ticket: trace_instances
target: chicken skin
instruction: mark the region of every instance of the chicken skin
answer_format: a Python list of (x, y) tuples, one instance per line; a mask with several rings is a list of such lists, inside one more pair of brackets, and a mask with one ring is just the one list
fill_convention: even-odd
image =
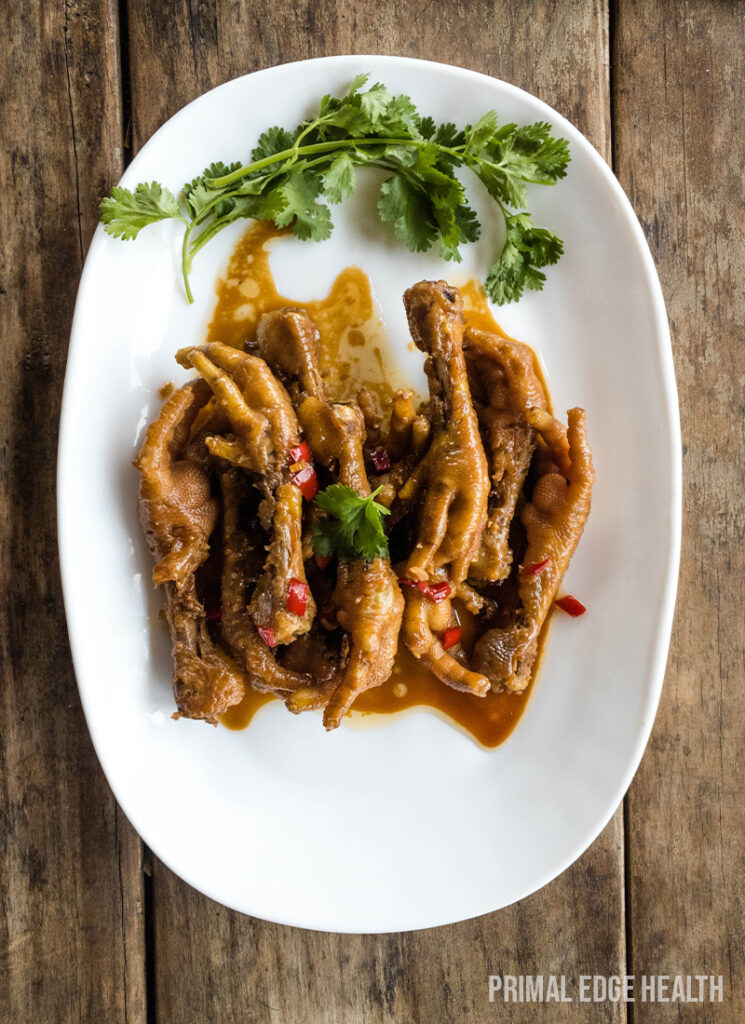
[(291, 481), (289, 451), (299, 444), (299, 427), (289, 396), (263, 360), (219, 343), (212, 343), (203, 348), (184, 349), (177, 355), (180, 362), (197, 370), (211, 388), (220, 407), (229, 420), (234, 437), (207, 437), (205, 443), (212, 454), (254, 474), (264, 495), (259, 517), (272, 534), (263, 573), (256, 585), (249, 608), (253, 620), (276, 645), (286, 644), (309, 629), (315, 614), (315, 605), (310, 594), (304, 615), (295, 615), (286, 609), (290, 582), (294, 579), (306, 584), (302, 547), (302, 494)]
[(546, 411), (547, 405), (544, 389), (535, 371), (532, 352), (527, 346), (485, 331), (467, 328), (463, 344), (470, 387), (484, 441), (491, 481), (486, 525), (482, 535), (477, 555), (469, 570), (471, 579), (497, 582), (509, 576), (512, 559), (508, 538), (510, 525), (528, 473), (536, 442), (536, 432), (526, 418), (530, 408)]
[(165, 586), (166, 614), (172, 645), (174, 695), (178, 710), (175, 715), (216, 723), (216, 716), (244, 698), (246, 682), (238, 666), (210, 637), (204, 606), (198, 599), (194, 573), (209, 555), (209, 541), (217, 519), (217, 503), (211, 496), (210, 480), (204, 469), (186, 457), (191, 426), (210, 396), (209, 388), (201, 381), (195, 381), (176, 391), (165, 403), (158, 418), (150, 425), (135, 464), (141, 475), (139, 508), (142, 525), (156, 563), (153, 573), (154, 584)]
[(542, 409), (529, 410), (528, 420), (538, 433), (540, 440), (536, 457), (538, 473), (530, 501), (525, 504), (520, 516), (526, 532), (527, 544), (523, 565), (538, 565), (546, 560), (546, 566), (539, 573), (524, 573), (519, 576), (518, 609), (515, 623), (508, 628), (488, 630), (477, 643), (472, 658), (473, 668), (490, 679), (494, 689), (521, 691), (528, 685), (536, 657), (539, 635), (564, 574), (582, 533), (589, 512), (594, 474), (591, 454), (586, 434), (584, 410), (576, 408), (568, 411), (568, 429)]

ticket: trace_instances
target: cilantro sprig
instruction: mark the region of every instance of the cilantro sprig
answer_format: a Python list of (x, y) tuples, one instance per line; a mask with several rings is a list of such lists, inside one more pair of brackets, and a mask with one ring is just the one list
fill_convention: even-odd
[(421, 117), (408, 95), (392, 95), (381, 82), (363, 91), (368, 75), (357, 75), (344, 97), (323, 96), (317, 116), (288, 131), (280, 127), (269, 128), (260, 137), (247, 165), (213, 163), (198, 177), (183, 186), (178, 198), (157, 182), (138, 184), (133, 191), (118, 186), (99, 205), (106, 232), (123, 239), (134, 239), (144, 226), (170, 218), (183, 223), (182, 268), (187, 298), (193, 300), (188, 278), (194, 256), (222, 229), (239, 218), (271, 220), (279, 227), (290, 227), (300, 239), (324, 240), (332, 231), (330, 204), (338, 204), (353, 194), (356, 184), (355, 167), (371, 166), (390, 173), (381, 186), (377, 207), (381, 220), (392, 225), (395, 237), (412, 251), (426, 251), (437, 242), (443, 259), (460, 262), (460, 246), (479, 238), (480, 225), (456, 171), (466, 166), (482, 181), (506, 223), (506, 243), (487, 272), (485, 283), (486, 294), (498, 305), (519, 299), (525, 289), (541, 290), (546, 279), (542, 268), (555, 263), (563, 253), (563, 241), (546, 229), (536, 227), (526, 209), (528, 184), (552, 185), (565, 176), (570, 157), (567, 140), (552, 137), (547, 122), (519, 126), (511, 122), (500, 126), (494, 110), (460, 130), (453, 123), (437, 124), (429, 117)]
[(350, 487), (340, 484), (332, 484), (315, 496), (315, 503), (327, 514), (313, 521), (312, 544), (314, 553), (320, 557), (337, 557), (342, 561), (361, 559), (371, 561), (378, 557), (388, 558), (388, 545), (381, 517), (390, 514), (389, 510), (374, 500), (382, 488), (378, 487), (369, 497), (362, 497)]

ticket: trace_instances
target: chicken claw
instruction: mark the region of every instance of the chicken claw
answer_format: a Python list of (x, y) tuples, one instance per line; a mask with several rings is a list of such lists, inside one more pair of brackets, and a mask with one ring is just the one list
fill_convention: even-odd
[(536, 454), (541, 474), (536, 481), (531, 498), (522, 511), (520, 518), (526, 530), (527, 544), (524, 560), (525, 565), (547, 563), (541, 572), (520, 574), (519, 581), (517, 621), (509, 628), (488, 630), (475, 646), (472, 662), (474, 669), (489, 677), (494, 689), (523, 690), (528, 685), (537, 653), (539, 635), (552, 604), (557, 590), (582, 533), (589, 512), (594, 475), (591, 453), (586, 434), (584, 410), (576, 408), (568, 411), (568, 430), (542, 410), (531, 411), (529, 418), (538, 430), (542, 446)]
[(264, 527), (271, 530), (271, 538), (262, 576), (256, 586), (249, 610), (257, 627), (268, 630), (276, 644), (287, 644), (310, 628), (315, 612), (313, 597), (308, 591), (305, 612), (300, 616), (287, 611), (289, 587), (293, 579), (307, 586), (302, 551), (302, 494), (291, 481), (289, 451), (299, 443), (299, 426), (289, 397), (264, 360), (219, 343), (212, 343), (202, 348), (183, 349), (178, 355), (180, 364), (194, 367), (210, 386), (220, 407), (229, 420), (235, 438), (208, 437), (205, 444), (213, 454), (254, 474), (265, 497), (259, 510)]
[(402, 628), (407, 647), (435, 676), (450, 687), (479, 696), (485, 696), (491, 685), (488, 678), (467, 668), (444, 648), (438, 636), (446, 629), (453, 619), (450, 600), (433, 601), (414, 588), (407, 588)]
[(217, 519), (217, 504), (211, 496), (209, 479), (204, 469), (186, 457), (191, 425), (209, 398), (210, 391), (202, 381), (194, 381), (177, 390), (165, 403), (158, 418), (150, 425), (135, 464), (141, 475), (139, 512), (150, 549), (157, 562), (153, 574), (153, 583), (165, 585), (166, 615), (171, 637), (174, 670), (173, 687), (178, 711), (173, 715), (216, 722), (216, 716), (242, 700), (247, 685), (238, 665), (211, 639), (203, 606), (197, 596), (194, 572), (208, 558), (209, 540)]
[(273, 692), (283, 696), (292, 691), (309, 685), (312, 679), (307, 675), (291, 671), (278, 664), (271, 650), (262, 638), (247, 611), (246, 595), (258, 569), (260, 560), (247, 534), (241, 527), (241, 505), (245, 490), (245, 480), (234, 466), (218, 471), (223, 498), (223, 563), (221, 587), (221, 626), (222, 634), (236, 660), (243, 666), (252, 687), (257, 690)]
[(462, 302), (459, 293), (444, 282), (422, 281), (403, 295), (411, 332), (417, 347), (428, 355), (425, 368), (429, 380), (432, 438), (429, 450), (402, 488), (399, 497), (407, 503), (424, 490), (419, 522), (419, 539), (407, 563), (407, 577), (425, 581), (436, 569), (447, 568), (451, 581), (458, 583), (465, 579), (470, 565), (476, 555), (486, 521), (489, 486), (488, 468), (470, 395), (462, 347), (463, 325)]
[(528, 473), (536, 442), (536, 431), (530, 420), (530, 411), (546, 413), (547, 404), (544, 389), (535, 371), (533, 353), (527, 346), (491, 333), (468, 327), (465, 332), (464, 349), (468, 374), (477, 415), (483, 434), (491, 481), (486, 527), (482, 535), (477, 555), (469, 570), (472, 579), (496, 582), (509, 576), (512, 558), (508, 537), (510, 525)]
[[(340, 675), (326, 685), (299, 691), (288, 700), (289, 709), (298, 711), (325, 703), (324, 724), (328, 730), (336, 729), (358, 695), (365, 690), (383, 684), (392, 671), (403, 609), (403, 597), (388, 559), (377, 558), (368, 563), (361, 559), (339, 564), (336, 586), (331, 597), (331, 607), (336, 610), (338, 623), (347, 634), (348, 653)], [(321, 348), (316, 346), (317, 330), (308, 317), (293, 308), (262, 316), (257, 333), (260, 350), (275, 371), (283, 376), (293, 397), (304, 432), (315, 458), (328, 467), (338, 465), (339, 482), (365, 497), (371, 493), (364, 463), (365, 420), (357, 403), (328, 403), (317, 363)]]

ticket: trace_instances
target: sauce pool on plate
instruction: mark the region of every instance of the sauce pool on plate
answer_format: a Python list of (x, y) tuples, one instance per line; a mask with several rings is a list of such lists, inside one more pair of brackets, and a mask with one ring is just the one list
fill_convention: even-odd
[[(301, 303), (279, 292), (270, 267), (271, 250), (287, 234), (269, 222), (254, 222), (239, 240), (225, 274), (217, 285), (217, 301), (208, 331), (207, 341), (221, 341), (242, 349), (246, 339), (253, 336), (262, 313), (287, 306), (302, 306), (319, 327), (322, 345), (322, 368), (329, 395), (336, 401), (352, 400), (363, 385), (378, 396), (385, 411), (396, 389), (406, 386), (374, 303), (368, 276), (359, 268), (351, 265), (340, 272), (326, 297)], [(514, 729), (526, 705), (533, 683), (522, 693), (489, 693), (484, 699), (457, 691), (442, 683), (400, 645), (391, 677), (382, 686), (366, 691), (355, 702), (350, 716), (352, 724), (381, 722), (383, 716), (419, 708), (435, 711), (460, 727), (484, 747), (492, 748), (503, 742)], [(473, 279), (459, 284), (467, 323), (506, 337), (491, 313), (482, 286)], [(241, 703), (221, 716), (222, 723), (232, 729), (245, 729), (259, 708), (276, 698), (269, 694), (250, 691)], [(462, 623), (464, 648), (468, 653), (475, 639), (475, 621), (459, 602), (455, 602)]]

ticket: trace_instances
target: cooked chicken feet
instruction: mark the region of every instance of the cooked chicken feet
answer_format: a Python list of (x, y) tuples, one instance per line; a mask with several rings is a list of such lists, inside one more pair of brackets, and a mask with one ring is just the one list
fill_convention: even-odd
[(452, 608), (450, 600), (435, 602), (414, 588), (407, 588), (402, 627), (404, 639), (409, 650), (439, 679), (450, 687), (479, 696), (485, 696), (490, 688), (490, 681), (484, 676), (467, 668), (443, 647), (440, 637), (445, 629), (452, 623)]
[(419, 539), (407, 563), (407, 576), (425, 581), (436, 569), (447, 568), (451, 581), (457, 583), (465, 579), (470, 565), (476, 555), (486, 520), (489, 485), (488, 469), (470, 396), (462, 347), (463, 325), (462, 302), (459, 293), (444, 282), (423, 281), (406, 291), (404, 300), (412, 336), (418, 348), (428, 355), (425, 365), (430, 391), (431, 420), (433, 431), (430, 448), (400, 492), (399, 498), (408, 504), (423, 490), (419, 522)]
[[(456, 586), (465, 580), (469, 565), (475, 556), (486, 520), (489, 481), (486, 460), (470, 395), (461, 343), (463, 331), (462, 301), (458, 292), (442, 282), (421, 282), (405, 293), (404, 298), (412, 336), (418, 348), (429, 354), (425, 366), (429, 382), (432, 440), (428, 451), (399, 492), (399, 500), (408, 505), (422, 491), (418, 541), (404, 568), (404, 576), (417, 582), (437, 578)], [(405, 645), (442, 681), (451, 687), (484, 696), (490, 686), (484, 677), (470, 671), (445, 650), (436, 634), (449, 624), (450, 601), (435, 602), (414, 587), (405, 588), (406, 607), (401, 630)]]
[(172, 645), (174, 695), (178, 710), (174, 717), (182, 716), (216, 723), (216, 716), (241, 700), (247, 687), (239, 667), (211, 640), (203, 606), (197, 597), (194, 573), (209, 555), (209, 539), (217, 520), (217, 504), (210, 494), (210, 481), (204, 470), (186, 458), (190, 429), (199, 411), (207, 403), (210, 393), (204, 382), (195, 381), (176, 391), (165, 403), (158, 418), (151, 424), (135, 463), (141, 474), (139, 515), (156, 563), (152, 581), (165, 586), (166, 610)]
[(491, 480), (487, 520), (476, 557), (469, 570), (469, 576), (475, 580), (500, 581), (508, 576), (512, 561), (508, 538), (510, 525), (527, 476), (535, 446), (536, 431), (526, 417), (529, 409), (546, 410), (547, 404), (544, 390), (535, 370), (532, 351), (524, 345), (484, 331), (467, 328), (463, 344), (470, 386), (479, 423), (482, 429)]
[(241, 505), (246, 493), (246, 480), (236, 467), (220, 469), (219, 475), (223, 501), (223, 562), (221, 586), (221, 626), (222, 634), (234, 657), (243, 666), (252, 688), (284, 696), (291, 691), (310, 685), (312, 679), (307, 675), (291, 671), (278, 664), (271, 650), (260, 636), (254, 622), (248, 613), (246, 594), (260, 566), (260, 553), (256, 552), (245, 530), (241, 528)]
[(299, 444), (299, 427), (289, 396), (263, 360), (217, 342), (202, 348), (183, 349), (177, 357), (182, 364), (194, 367), (209, 384), (234, 433), (234, 438), (208, 437), (206, 443), (211, 453), (254, 473), (265, 496), (259, 512), (265, 527), (271, 528), (271, 539), (262, 577), (257, 584), (249, 609), (257, 627), (265, 631), (270, 643), (283, 645), (309, 629), (315, 614), (315, 604), (309, 592), (304, 615), (296, 615), (286, 610), (289, 588), (293, 579), (306, 584), (302, 547), (302, 495), (290, 478), (290, 450)]
[(589, 512), (594, 475), (591, 454), (586, 435), (584, 410), (575, 408), (568, 412), (568, 430), (542, 410), (531, 411), (529, 418), (539, 433), (541, 441), (537, 457), (541, 473), (534, 486), (531, 500), (526, 504), (520, 516), (527, 534), (527, 549), (524, 556), (524, 565), (547, 563), (541, 572), (521, 574), (519, 582), (517, 622), (509, 628), (489, 630), (477, 643), (472, 660), (473, 667), (491, 680), (494, 689), (523, 690), (529, 682), (535, 660), (539, 635), (560, 583), (581, 535)]
[[(314, 324), (294, 309), (263, 316), (258, 332), (260, 350), (272, 367), (285, 376), (298, 407), (298, 416), (315, 458), (328, 467), (338, 465), (339, 482), (365, 497), (371, 493), (365, 470), (363, 450), (365, 427), (363, 414), (356, 404), (328, 403), (317, 365), (318, 350), (313, 348)], [(330, 604), (336, 610), (338, 623), (348, 636), (349, 651), (340, 678), (335, 681), (324, 711), (324, 725), (329, 730), (336, 729), (358, 695), (365, 690), (379, 685), (390, 676), (396, 651), (404, 601), (388, 559), (377, 558), (369, 563), (359, 560), (339, 564), (337, 582)], [(298, 710), (319, 701), (317, 687), (315, 693), (300, 693), (288, 703), (291, 710)], [(301, 369), (294, 382), (288, 378), (296, 359)], [(303, 361), (297, 355), (302, 349)]]

